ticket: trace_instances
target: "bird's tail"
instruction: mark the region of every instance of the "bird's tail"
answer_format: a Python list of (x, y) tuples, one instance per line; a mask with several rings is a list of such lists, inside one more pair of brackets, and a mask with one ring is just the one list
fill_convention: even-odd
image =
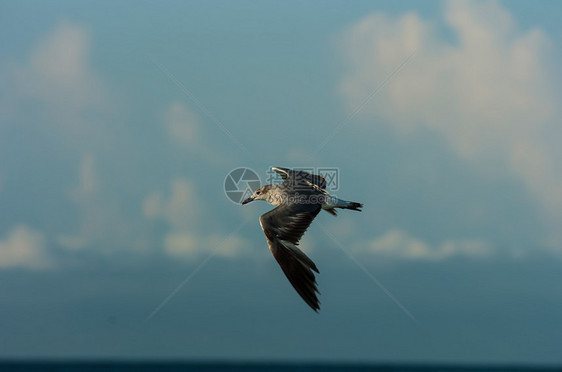
[(348, 209), (357, 211), (361, 211), (363, 204), (355, 202), (348, 201), (336, 198), (337, 197), (332, 197), (321, 207), (329, 213), (335, 216), (337, 215), (335, 208)]
[(346, 201), (346, 203), (347, 203), (345, 207), (341, 207), (341, 208), (350, 209), (353, 211), (356, 211), (361, 212), (361, 208), (363, 208), (363, 204), (354, 202), (350, 202)]
[(341, 203), (344, 205), (340, 206), (338, 205), (337, 207), (345, 209), (348, 209), (357, 211), (361, 211), (361, 209), (363, 206), (363, 204), (357, 202), (343, 201), (345, 203)]

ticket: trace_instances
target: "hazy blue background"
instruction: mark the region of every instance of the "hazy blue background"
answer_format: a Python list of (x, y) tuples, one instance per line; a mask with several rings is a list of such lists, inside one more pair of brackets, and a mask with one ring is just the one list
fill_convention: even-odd
[[(0, 5), (0, 358), (157, 358), (281, 360), (562, 363), (562, 142), (561, 109), (562, 4), (558, 2), (511, 1), (507, 2), (303, 2), (3, 1)], [(252, 167), (264, 180), (269, 166), (340, 168), (340, 197), (365, 203), (364, 213), (342, 211), (337, 218), (321, 213), (300, 245), (318, 265), (322, 310), (316, 315), (296, 294), (269, 253), (257, 218), (271, 207), (258, 202), (242, 207), (227, 200), (222, 187), (229, 171), (240, 166)], [(160, 304), (189, 276), (189, 280), (154, 314)]]

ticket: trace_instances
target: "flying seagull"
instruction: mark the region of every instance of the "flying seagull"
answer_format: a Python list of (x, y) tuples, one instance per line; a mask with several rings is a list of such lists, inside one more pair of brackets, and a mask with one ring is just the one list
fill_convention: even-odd
[(260, 217), (260, 225), (265, 234), (269, 248), (291, 284), (306, 303), (316, 312), (320, 309), (320, 303), (316, 295), (318, 291), (314, 272), (319, 273), (315, 263), (301, 251), (297, 246), (304, 233), (313, 220), (322, 209), (335, 216), (336, 212), (335, 208), (349, 209), (359, 211), (364, 206), (360, 203), (342, 200), (329, 194), (326, 190), (326, 180), (321, 176), (302, 171), (278, 167), (273, 167), (272, 170), (278, 173), (284, 181), (280, 184), (264, 185), (254, 191), (252, 195), (241, 203), (246, 204), (254, 200), (264, 200), (277, 207)]

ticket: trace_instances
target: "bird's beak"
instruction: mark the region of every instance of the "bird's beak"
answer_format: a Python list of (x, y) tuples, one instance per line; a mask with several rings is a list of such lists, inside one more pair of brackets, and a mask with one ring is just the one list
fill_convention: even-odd
[(244, 205), (254, 200), (254, 198), (252, 197), (250, 197), (246, 199), (240, 204)]

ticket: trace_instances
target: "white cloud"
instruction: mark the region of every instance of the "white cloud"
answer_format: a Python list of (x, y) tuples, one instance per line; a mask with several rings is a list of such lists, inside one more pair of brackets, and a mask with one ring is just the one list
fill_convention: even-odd
[(20, 267), (32, 269), (41, 269), (50, 267), (53, 263), (45, 249), (45, 241), (43, 234), (24, 225), (13, 227), (5, 240), (0, 240), (0, 268), (13, 268)]
[(59, 105), (64, 97), (68, 105), (76, 105), (80, 106), (89, 105), (89, 101), (99, 96), (90, 94), (97, 85), (97, 79), (90, 66), (88, 60), (90, 48), (90, 37), (83, 27), (67, 22), (61, 22), (41, 43), (32, 53), (28, 70), (30, 81), (26, 81), (28, 90), (43, 99)]
[(217, 235), (211, 235), (207, 240), (207, 245), (205, 245), (203, 249), (207, 251), (210, 249), (217, 249), (217, 255), (221, 257), (229, 258), (233, 258), (242, 255), (249, 254), (250, 252), (251, 243), (247, 240), (236, 235), (226, 237)]
[(198, 242), (195, 234), (187, 232), (174, 232), (166, 235), (164, 239), (164, 249), (166, 253), (173, 257), (183, 257), (187, 256), (190, 257), (194, 255), (198, 250)]
[(216, 235), (204, 236), (195, 232), (181, 231), (183, 232), (172, 232), (166, 235), (164, 239), (164, 250), (170, 257), (186, 259), (188, 260), (204, 254), (209, 254), (213, 252), (220, 257), (229, 258), (233, 258), (249, 252), (250, 247), (250, 243), (246, 240), (238, 236), (233, 236), (225, 237)]
[(163, 219), (169, 224), (169, 230), (163, 237), (162, 245), (165, 253), (172, 258), (182, 258), (187, 260), (195, 258), (200, 255), (209, 254), (216, 250), (216, 255), (227, 258), (235, 257), (248, 252), (250, 243), (238, 236), (222, 236), (215, 233), (204, 233), (207, 227), (205, 210), (200, 206), (195, 188), (191, 181), (184, 178), (173, 178), (170, 184), (170, 191), (168, 195), (156, 191), (144, 199), (143, 210), (145, 217), (152, 219)]
[[(105, 83), (92, 66), (90, 55), (92, 48), (90, 34), (85, 26), (67, 21), (61, 21), (51, 30), (43, 35), (25, 57), (6, 60), (0, 65), (0, 108), (7, 116), (7, 124), (22, 126), (31, 132), (44, 133), (54, 133), (45, 138), (47, 144), (69, 146), (79, 154), (83, 151), (95, 152), (102, 140), (106, 140), (109, 132), (104, 132), (104, 116), (111, 112)], [(78, 174), (78, 186), (69, 192), (70, 199), (74, 202), (79, 210), (79, 226), (76, 232), (60, 234), (55, 240), (60, 246), (70, 249), (93, 247), (108, 251), (116, 246), (130, 246), (136, 244), (131, 236), (132, 224), (123, 219), (118, 201), (100, 193), (100, 178), (96, 170), (96, 163), (93, 155), (83, 155)]]
[(156, 192), (146, 198), (143, 202), (143, 210), (144, 216), (148, 218), (153, 219), (160, 217), (163, 214), (164, 204), (162, 193)]
[(91, 47), (89, 35), (85, 28), (71, 22), (63, 21), (44, 37), (30, 53), (26, 61), (13, 61), (3, 63), (1, 74), (3, 98), (0, 105), (14, 115), (30, 114), (28, 108), (29, 104), (34, 108), (33, 112), (41, 111), (40, 116), (50, 118), (50, 122), (59, 129), (74, 135), (78, 133), (84, 134), (92, 131), (91, 123), (84, 115), (87, 111), (106, 107), (105, 91), (101, 79), (94, 71), (89, 62), (89, 55)]
[(161, 116), (166, 134), (169, 140), (180, 148), (186, 150), (191, 154), (195, 155), (201, 161), (203, 161), (212, 166), (220, 166), (221, 168), (226, 165), (232, 166), (233, 159), (231, 154), (227, 156), (223, 153), (222, 149), (216, 148), (208, 139), (205, 134), (202, 118), (193, 109), (178, 101), (173, 101), (166, 108)]
[(83, 248), (89, 244), (88, 240), (84, 236), (76, 235), (66, 235), (62, 234), (57, 237), (56, 241), (60, 246), (69, 250), (78, 250)]
[(185, 145), (195, 145), (197, 142), (197, 137), (199, 129), (199, 119), (197, 115), (181, 103), (177, 101), (171, 103), (164, 116), (164, 119), (168, 135), (173, 140)]
[(501, 166), (516, 174), (547, 212), (562, 221), (562, 174), (557, 167), (562, 157), (562, 149), (552, 138), (560, 135), (559, 122), (561, 97), (556, 96), (554, 86), (560, 78), (553, 69), (554, 63), (549, 59), (550, 41), (543, 31), (536, 29), (520, 31), (510, 13), (497, 2), (450, 1), (446, 3), (443, 19), (455, 36), (455, 42), (450, 42), (440, 35), (435, 24), (412, 12), (396, 18), (379, 13), (368, 16), (348, 30), (343, 38), (349, 69), (341, 81), (341, 91), (351, 111), (415, 50), (415, 58), (391, 80), (361, 112), (365, 115), (382, 118), (401, 134), (411, 134), (420, 129), (432, 131), (449, 143), (452, 150), (467, 160), (484, 167)]
[[(400, 258), (426, 260), (441, 260), (455, 256), (476, 257), (482, 258), (487, 257), (493, 254), (492, 247), (484, 241), (477, 239), (448, 239), (435, 246), (429, 244), (420, 239), (411, 236), (407, 233), (401, 230), (395, 229), (387, 232), (381, 236), (374, 239), (369, 243), (367, 251), (374, 254)], [(365, 253), (364, 248), (360, 252)]]
[(78, 212), (78, 227), (75, 232), (66, 232), (58, 235), (56, 241), (61, 247), (71, 250), (92, 249), (108, 255), (122, 249), (143, 251), (147, 248), (145, 236), (141, 226), (126, 218), (122, 209), (119, 198), (114, 196), (110, 191), (108, 187), (104, 187), (104, 181), (100, 175), (95, 157), (90, 154), (84, 154), (77, 171), (78, 185), (68, 193), (70, 198), (76, 205)]
[(82, 200), (91, 197), (95, 196), (98, 191), (99, 185), (99, 178), (97, 172), (94, 157), (90, 154), (86, 154), (88, 155), (83, 156), (81, 164), (79, 170), (79, 184), (76, 189), (71, 192), (72, 197), (76, 200)]
[(95, 159), (91, 154), (83, 155), (78, 172), (78, 186), (69, 192), (69, 196), (78, 206), (82, 212), (80, 228), (78, 232), (74, 234), (62, 234), (57, 237), (57, 241), (59, 245), (67, 249), (76, 250), (91, 246), (94, 241), (102, 235), (107, 233), (107, 224), (111, 219), (104, 210), (104, 203), (99, 200), (99, 178), (95, 163)]
[(197, 201), (197, 196), (193, 184), (185, 178), (176, 178), (171, 181), (171, 194), (167, 200), (160, 192), (156, 192), (147, 197), (143, 203), (143, 210), (145, 216), (152, 219), (157, 218), (163, 218), (172, 226), (177, 229), (194, 226), (197, 219), (201, 218), (201, 210)]

